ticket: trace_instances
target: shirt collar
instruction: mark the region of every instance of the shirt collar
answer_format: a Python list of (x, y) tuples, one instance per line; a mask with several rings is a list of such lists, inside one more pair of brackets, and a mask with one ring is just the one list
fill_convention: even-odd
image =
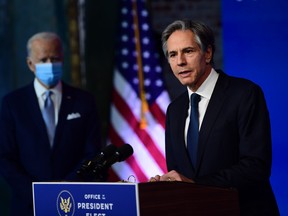
[[(44, 95), (47, 90), (43, 85), (41, 85), (39, 81), (35, 78), (34, 81), (34, 87), (37, 97), (40, 98)], [(50, 89), (55, 95), (57, 95), (61, 94), (62, 90), (62, 83), (60, 80), (56, 86)]]
[(219, 75), (215, 70), (213, 67), (211, 70), (211, 72), (204, 82), (202, 84), (197, 90), (196, 92), (192, 92), (187, 86), (189, 97), (189, 99), (192, 93), (196, 93), (200, 95), (200, 96), (208, 99), (209, 101), (210, 99), (212, 94), (218, 78), (219, 76)]

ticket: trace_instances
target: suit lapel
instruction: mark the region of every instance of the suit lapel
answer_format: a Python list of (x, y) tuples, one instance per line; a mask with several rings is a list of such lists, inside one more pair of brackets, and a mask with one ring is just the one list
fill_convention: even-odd
[(67, 117), (73, 108), (73, 101), (74, 96), (73, 93), (68, 86), (64, 83), (62, 83), (62, 99), (58, 116), (58, 122), (56, 128), (54, 140), (54, 146), (57, 146), (58, 140), (59, 140), (64, 128), (65, 124), (66, 120), (67, 122)]
[(28, 86), (27, 91), (25, 94), (27, 98), (27, 102), (26, 107), (27, 105), (26, 111), (27, 109), (27, 114), (31, 116), (31, 118), (30, 118), (33, 123), (33, 124), (35, 127), (35, 134), (38, 130), (40, 134), (41, 132), (41, 137), (46, 138), (47, 139), (43, 140), (43, 141), (50, 150), (50, 147), (48, 135), (46, 130), (46, 126), (40, 109), (37, 97), (35, 91), (33, 83), (32, 84)]
[(205, 114), (199, 134), (199, 138), (198, 153), (197, 162), (196, 173), (198, 172), (204, 152), (205, 152), (206, 148), (207, 141), (210, 135), (211, 131), (214, 126), (216, 120), (220, 111), (224, 104), (226, 93), (225, 89), (226, 89), (229, 83), (227, 77), (224, 73), (220, 72), (215, 88), (213, 92)]
[[(182, 167), (185, 167), (185, 173), (187, 177), (193, 177), (194, 173), (194, 169), (191, 163), (186, 146), (184, 137), (185, 125), (186, 119), (188, 114), (189, 102), (188, 92), (186, 91), (178, 104), (178, 107), (174, 110), (177, 110), (177, 113), (175, 113), (175, 119), (177, 122), (177, 124), (173, 126), (175, 126), (175, 133), (177, 142), (177, 146), (173, 149), (177, 149), (180, 152), (176, 155), (180, 155), (181, 159), (183, 163)], [(179, 110), (183, 110), (180, 113)], [(191, 174), (191, 176), (187, 175)]]

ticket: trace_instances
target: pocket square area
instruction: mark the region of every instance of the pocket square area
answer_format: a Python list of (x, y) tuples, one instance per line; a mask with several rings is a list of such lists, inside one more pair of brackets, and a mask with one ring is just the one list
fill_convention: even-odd
[(78, 113), (74, 113), (68, 114), (67, 119), (68, 120), (75, 119), (76, 118), (80, 118), (81, 117), (80, 113), (76, 112)]

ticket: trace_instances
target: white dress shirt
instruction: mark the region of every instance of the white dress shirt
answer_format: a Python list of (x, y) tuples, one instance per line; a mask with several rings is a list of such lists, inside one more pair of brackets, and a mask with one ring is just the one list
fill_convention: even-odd
[(190, 121), (190, 113), (191, 107), (190, 98), (191, 94), (196, 93), (201, 96), (201, 99), (198, 105), (199, 117), (199, 130), (200, 130), (203, 120), (204, 116), (210, 100), (212, 94), (217, 81), (219, 76), (219, 74), (212, 68), (211, 72), (204, 82), (202, 84), (197, 90), (196, 92), (191, 91), (187, 86), (189, 97), (189, 104), (188, 115), (186, 119), (185, 126), (184, 137), (186, 145), (187, 145), (187, 134)]
[[(62, 97), (62, 85), (61, 80), (54, 88), (50, 89), (49, 90), (53, 92), (53, 93), (51, 96), (51, 98), (54, 104), (55, 114), (55, 125), (57, 125), (58, 120), (58, 116), (60, 108)], [(48, 89), (47, 89), (42, 85), (41, 85), (39, 81), (35, 78), (34, 81), (34, 87), (38, 100), (39, 105), (41, 112), (43, 111), (45, 99), (46, 99), (46, 95), (45, 93)]]

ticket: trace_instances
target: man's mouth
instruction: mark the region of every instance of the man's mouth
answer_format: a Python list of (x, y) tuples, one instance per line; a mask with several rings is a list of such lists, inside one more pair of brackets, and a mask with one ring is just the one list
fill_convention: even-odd
[(180, 71), (178, 74), (180, 75), (178, 76), (185, 77), (191, 74), (193, 72), (190, 70), (182, 70), (184, 71)]

